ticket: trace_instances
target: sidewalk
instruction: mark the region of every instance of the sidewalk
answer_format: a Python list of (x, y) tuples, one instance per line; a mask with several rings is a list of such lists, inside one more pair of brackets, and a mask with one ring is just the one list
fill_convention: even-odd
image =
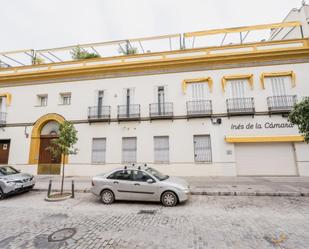
[[(183, 177), (189, 182), (191, 190), (191, 194), (196, 195), (223, 196), (299, 196), (304, 196), (309, 197), (309, 177)], [(71, 183), (74, 179), (75, 189), (76, 192), (90, 192), (91, 184), (91, 177), (65, 177), (65, 182), (64, 186), (65, 190), (71, 190)], [(33, 190), (36, 191), (47, 191), (49, 182), (49, 180), (52, 180), (52, 187), (53, 191), (58, 191), (60, 188), (61, 176), (36, 176), (37, 182)]]

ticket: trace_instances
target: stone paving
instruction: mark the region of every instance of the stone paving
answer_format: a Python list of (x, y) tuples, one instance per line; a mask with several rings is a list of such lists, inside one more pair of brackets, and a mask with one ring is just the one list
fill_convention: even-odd
[[(188, 202), (172, 208), (166, 208), (156, 203), (118, 202), (111, 205), (104, 205), (95, 197), (87, 193), (78, 193), (75, 199), (52, 203), (43, 201), (45, 194), (41, 192), (30, 192), (0, 201), (0, 248), (45, 249), (71, 248), (76, 249), (96, 248), (121, 249), (150, 249), (213, 248), (223, 249), (228, 248), (245, 249), (250, 248), (309, 249), (309, 197), (259, 197), (231, 196), (227, 197), (217, 196), (192, 196)], [(73, 228), (73, 232), (55, 236), (56, 240), (66, 236), (74, 235), (63, 241), (51, 241), (51, 234), (63, 228)]]

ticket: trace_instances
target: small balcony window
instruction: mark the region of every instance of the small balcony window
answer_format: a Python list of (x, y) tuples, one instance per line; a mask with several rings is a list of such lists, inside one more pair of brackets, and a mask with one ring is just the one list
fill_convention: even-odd
[(164, 102), (160, 103), (156, 103), (150, 104), (149, 109), (150, 107), (150, 118), (153, 119), (170, 118), (174, 117), (173, 116), (173, 103), (169, 102)]
[(228, 115), (231, 115), (254, 114), (255, 112), (254, 98), (232, 98), (226, 100), (227, 106), (227, 111)]
[(272, 113), (282, 113), (289, 112), (292, 110), (294, 106), (297, 102), (297, 96), (295, 95), (283, 95), (281, 96), (272, 96), (267, 98), (267, 103), (269, 112)]

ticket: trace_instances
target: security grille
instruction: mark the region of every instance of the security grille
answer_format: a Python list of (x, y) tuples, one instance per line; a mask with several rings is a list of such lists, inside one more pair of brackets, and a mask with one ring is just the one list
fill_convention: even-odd
[(125, 137), (127, 138), (122, 138), (122, 159), (123, 163), (134, 163), (136, 162), (137, 146), (137, 138), (135, 137)]
[(92, 145), (92, 163), (105, 163), (106, 151), (106, 138), (93, 138)]
[(285, 96), (286, 94), (286, 86), (287, 82), (289, 79), (289, 77), (271, 77), (270, 79), (272, 92), (273, 96)]
[(209, 135), (197, 135), (195, 136), (194, 137), (194, 144), (195, 162), (212, 162), (212, 155), (211, 144), (211, 140)]
[(154, 161), (157, 163), (164, 163), (169, 162), (169, 137), (167, 136), (155, 136), (154, 139)]

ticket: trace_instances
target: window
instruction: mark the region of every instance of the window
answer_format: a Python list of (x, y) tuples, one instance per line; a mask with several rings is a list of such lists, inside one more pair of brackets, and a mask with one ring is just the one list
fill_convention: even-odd
[(123, 100), (125, 106), (126, 105), (128, 106), (134, 104), (134, 93), (135, 89), (133, 88), (127, 88), (125, 89), (124, 90), (123, 96), (124, 102)]
[(291, 82), (291, 78), (289, 77), (271, 77), (269, 78), (271, 91), (272, 92), (272, 96), (285, 96), (286, 94), (287, 84)]
[(98, 90), (97, 99), (97, 103), (98, 107), (102, 106), (103, 104), (104, 92), (105, 91), (101, 90), (99, 92)]
[(64, 105), (70, 105), (71, 103), (71, 93), (62, 93), (60, 94), (61, 100), (61, 104)]
[(212, 162), (212, 156), (211, 143), (210, 136), (208, 135), (195, 135), (194, 138), (194, 152), (195, 162)]
[(123, 169), (125, 170), (120, 170), (113, 173), (107, 177), (108, 179), (117, 180), (131, 181), (132, 179), (132, 170), (127, 170)]
[(143, 182), (148, 182), (146, 181), (150, 179), (154, 180), (153, 178), (146, 173), (142, 171), (134, 170), (133, 173), (133, 179), (134, 181)]
[(204, 100), (208, 98), (209, 98), (209, 92), (210, 94), (209, 85), (207, 82), (202, 82), (200, 83), (192, 83), (188, 85), (188, 94), (189, 100), (196, 101), (200, 100)]
[(38, 95), (37, 98), (38, 102), (38, 106), (47, 106), (48, 96), (49, 95)]
[(106, 138), (93, 138), (92, 143), (92, 163), (96, 164), (101, 163), (105, 163), (106, 153)]
[(122, 162), (125, 163), (134, 163), (136, 162), (137, 146), (137, 138), (135, 137), (124, 137), (126, 138), (122, 138)]
[(157, 163), (164, 163), (169, 162), (169, 137), (167, 136), (155, 136), (154, 139), (154, 161)]
[(229, 80), (228, 83), (228, 90), (230, 98), (244, 98), (246, 97), (246, 93), (248, 90), (248, 85), (249, 87), (248, 80), (244, 79), (239, 79), (237, 80)]

